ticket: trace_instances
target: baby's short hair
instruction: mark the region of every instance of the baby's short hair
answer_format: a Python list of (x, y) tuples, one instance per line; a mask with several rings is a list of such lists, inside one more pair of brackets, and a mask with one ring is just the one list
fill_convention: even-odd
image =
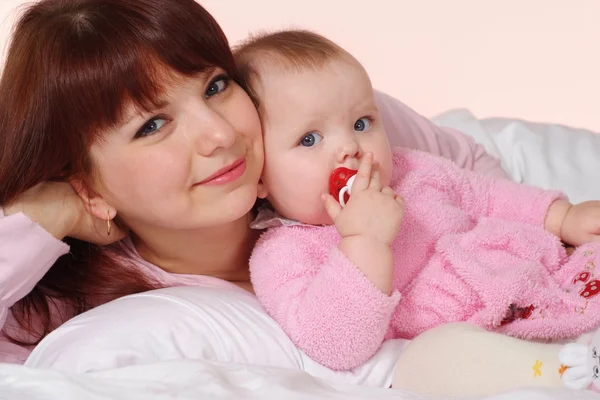
[(330, 40), (319, 34), (306, 30), (287, 30), (270, 33), (263, 33), (251, 36), (246, 40), (234, 48), (234, 55), (239, 75), (239, 83), (247, 92), (258, 109), (259, 101), (256, 91), (252, 87), (253, 80), (258, 77), (258, 73), (261, 63), (269, 63), (278, 67), (296, 71), (308, 68), (315, 69), (320, 68), (332, 60), (352, 57), (348, 52)]

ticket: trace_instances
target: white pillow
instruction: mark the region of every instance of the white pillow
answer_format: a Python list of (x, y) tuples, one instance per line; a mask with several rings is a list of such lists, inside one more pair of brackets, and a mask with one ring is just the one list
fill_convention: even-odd
[(350, 372), (335, 372), (317, 364), (296, 348), (277, 323), (268, 316), (254, 296), (242, 290), (195, 287), (173, 287), (127, 296), (95, 308), (72, 319), (48, 335), (34, 350), (26, 362), (25, 366), (57, 369), (70, 372), (98, 372), (128, 366), (146, 364), (168, 360), (195, 359), (291, 369), (305, 371), (314, 376), (346, 383), (380, 387), (390, 387), (394, 365), (407, 341), (395, 340), (386, 342), (382, 348), (367, 364)]
[(600, 200), (600, 135), (590, 131), (554, 124), (541, 124), (506, 118), (489, 118), (478, 120), (469, 110), (459, 109), (449, 111), (434, 118), (434, 122), (441, 126), (453, 128), (471, 136), (479, 143), (485, 146), (487, 151), (501, 160), (503, 166), (515, 181), (545, 188), (563, 190), (573, 203), (588, 200)]

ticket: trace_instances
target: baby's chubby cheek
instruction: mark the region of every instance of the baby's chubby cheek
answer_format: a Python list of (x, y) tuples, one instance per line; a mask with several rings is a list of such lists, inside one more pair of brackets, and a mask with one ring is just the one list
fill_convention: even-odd
[(381, 183), (382, 187), (389, 186), (391, 182), (393, 165), (392, 158), (391, 154), (385, 157), (379, 161), (378, 159), (378, 167), (380, 174)]
[(331, 223), (331, 219), (327, 215), (322, 198), (322, 195), (327, 193), (326, 188), (318, 188), (305, 182), (301, 178), (293, 181), (281, 182), (277, 185), (273, 185), (272, 180), (270, 183), (268, 200), (278, 213), (286, 218), (296, 220), (304, 223), (318, 225)]

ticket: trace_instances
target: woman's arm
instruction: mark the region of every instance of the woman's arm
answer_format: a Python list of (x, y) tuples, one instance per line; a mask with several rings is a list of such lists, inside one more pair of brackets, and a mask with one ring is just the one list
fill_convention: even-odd
[[(62, 240), (66, 235), (94, 243), (109, 243), (119, 239), (125, 234), (115, 226), (112, 230), (111, 235), (107, 235), (105, 221), (99, 221), (86, 212), (83, 203), (70, 184), (62, 182), (53, 182), (41, 184), (28, 190), (11, 203), (0, 208), (0, 327), (4, 327), (10, 307), (28, 294), (48, 271), (59, 257), (67, 253), (69, 248)], [(17, 356), (18, 347), (8, 342), (4, 335), (0, 335), (0, 362), (5, 360), (16, 362), (22, 359), (22, 354)]]
[(502, 168), (499, 160), (487, 153), (482, 145), (477, 144), (472, 138), (458, 131), (448, 128), (439, 127), (407, 106), (396, 99), (381, 92), (375, 91), (375, 97), (380, 110), (382, 119), (392, 146), (400, 146), (428, 152), (432, 154), (444, 157), (453, 161), (462, 168), (475, 171), (490, 176), (508, 179), (508, 175)]
[[(0, 208), (0, 326), (4, 325), (10, 307), (30, 292), (37, 283), (60, 256), (68, 252), (68, 246), (54, 237), (39, 225), (30, 220), (24, 213), (18, 213), (6, 217)], [(11, 354), (5, 354), (11, 346), (0, 343), (0, 361), (11, 361)], [(6, 338), (0, 336), (0, 342), (6, 342)]]

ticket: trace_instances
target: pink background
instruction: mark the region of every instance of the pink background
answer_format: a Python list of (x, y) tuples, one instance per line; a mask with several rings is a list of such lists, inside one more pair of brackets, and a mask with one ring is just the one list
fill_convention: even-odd
[[(536, 121), (562, 123), (600, 131), (600, 115), (597, 95), (600, 91), (600, 1), (594, 0), (367, 0), (200, 0), (221, 24), (233, 44), (252, 32), (265, 29), (302, 27), (315, 30), (329, 37), (350, 51), (364, 64), (371, 76), (375, 86), (399, 98), (428, 117), (458, 106), (468, 108), (480, 117), (489, 116), (519, 117)], [(26, 3), (22, 0), (0, 0), (0, 38), (4, 39), (9, 31), (15, 5)]]

